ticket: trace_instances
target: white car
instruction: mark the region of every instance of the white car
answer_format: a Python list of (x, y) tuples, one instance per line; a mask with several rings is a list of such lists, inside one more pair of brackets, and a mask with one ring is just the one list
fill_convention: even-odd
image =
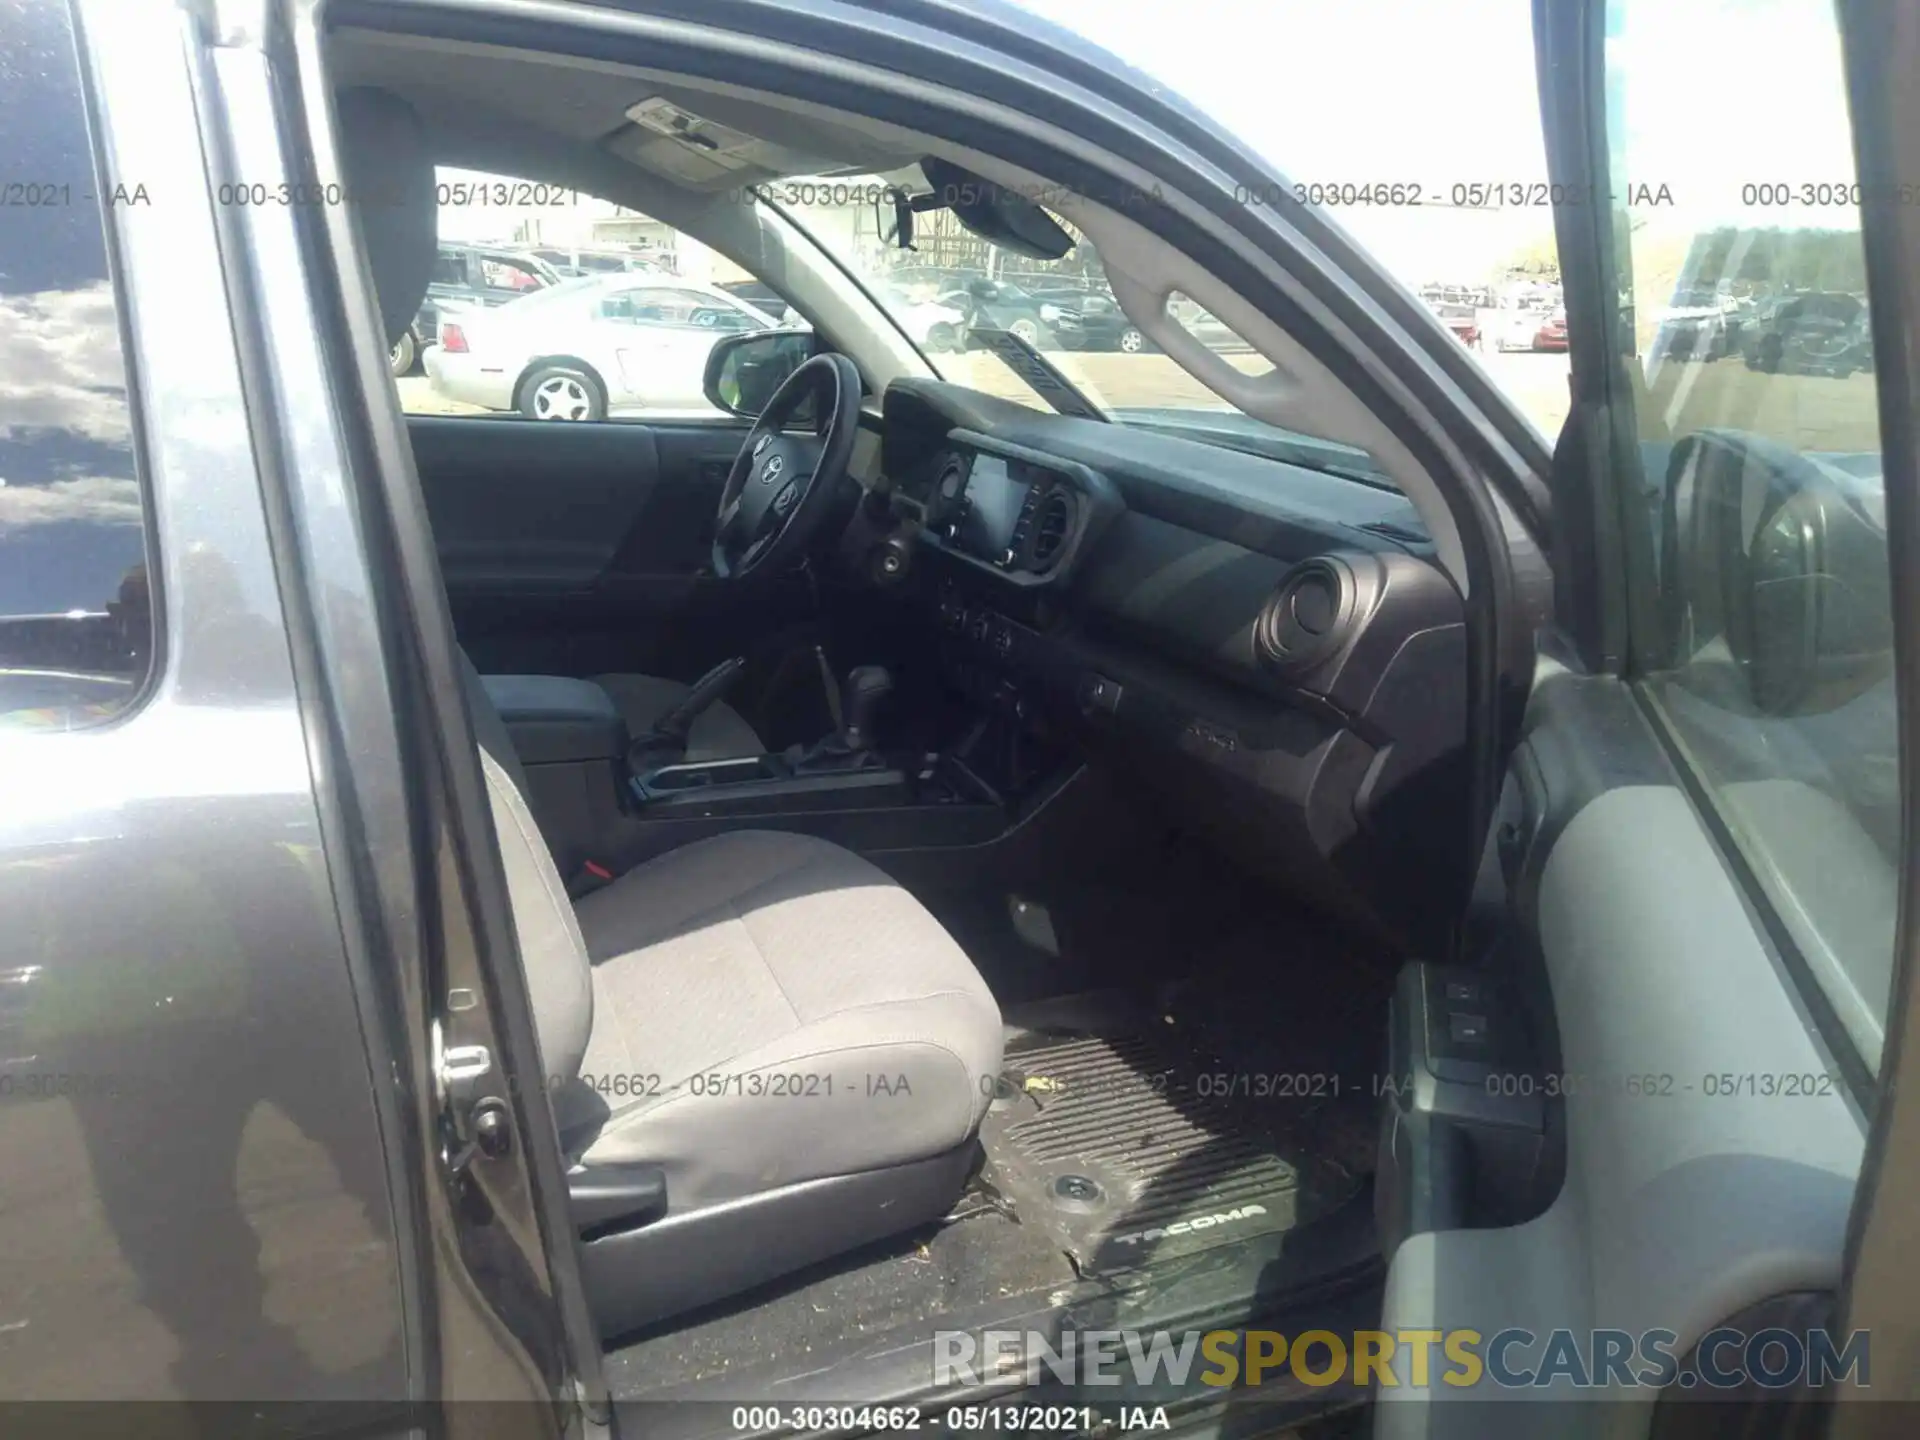
[(888, 310), (924, 352), (939, 353), (959, 349), (965, 329), (965, 315), (960, 309), (937, 301), (911, 299), (903, 292), (882, 290), (882, 299)]
[(1503, 308), (1497, 312), (1488, 326), (1488, 336), (1496, 351), (1531, 351), (1534, 347), (1535, 337), (1547, 318), (1545, 312), (1532, 308)]
[(451, 400), (546, 420), (588, 421), (615, 416), (707, 415), (713, 412), (703, 393), (704, 366), (715, 341), (726, 334), (783, 328), (767, 314), (713, 286), (638, 273), (614, 273), (569, 281), (486, 310), (463, 312), (442, 321), (437, 345), (426, 352), (425, 367), (433, 389)]

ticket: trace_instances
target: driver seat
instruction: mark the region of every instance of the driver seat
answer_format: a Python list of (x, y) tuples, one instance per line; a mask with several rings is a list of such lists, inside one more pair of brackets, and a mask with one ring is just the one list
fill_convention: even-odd
[[(991, 993), (964, 952), (924, 907), (868, 861), (823, 840), (791, 832), (728, 832), (678, 848), (572, 903), (524, 799), (519, 758), (478, 674), (462, 655), (463, 682), (480, 752), (553, 1118), (569, 1168), (582, 1273), (601, 1333), (612, 1337), (942, 1217), (959, 1195), (978, 1156), (977, 1129), (993, 1094), (1002, 1056), (1001, 1016)], [(355, 210), (389, 336), (406, 328), (424, 292), (434, 250), (434, 174), (419, 116), (389, 92), (349, 89), (336, 100), (350, 192), (399, 200)], [(623, 1210), (608, 1224), (602, 1199), (640, 1173), (664, 1182), (664, 1202), (643, 1216)], [(672, 699), (650, 679), (628, 694), (643, 706)]]

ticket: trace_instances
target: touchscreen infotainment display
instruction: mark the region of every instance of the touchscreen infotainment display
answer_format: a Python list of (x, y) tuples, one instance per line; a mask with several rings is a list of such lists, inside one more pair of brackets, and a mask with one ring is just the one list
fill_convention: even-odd
[(967, 553), (997, 563), (1003, 563), (1013, 545), (1013, 536), (1030, 483), (1011, 474), (1006, 460), (981, 453), (974, 458), (964, 493), (965, 505), (955, 537)]

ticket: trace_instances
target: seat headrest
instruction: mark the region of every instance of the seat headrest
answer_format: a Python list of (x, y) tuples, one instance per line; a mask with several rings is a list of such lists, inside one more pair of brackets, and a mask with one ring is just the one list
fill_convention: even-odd
[(395, 94), (371, 87), (341, 90), (336, 99), (340, 128), (343, 176), (370, 265), (388, 341), (393, 344), (411, 324), (426, 293), (437, 249), (437, 195), (435, 170), (422, 121), (412, 106)]

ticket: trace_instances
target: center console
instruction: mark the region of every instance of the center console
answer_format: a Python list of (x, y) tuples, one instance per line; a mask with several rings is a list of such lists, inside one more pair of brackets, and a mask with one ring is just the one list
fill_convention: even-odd
[[(880, 667), (859, 667), (850, 674), (833, 707), (840, 723), (820, 742), (775, 753), (702, 760), (685, 758), (685, 718), (669, 714), (663, 731), (632, 738), (609, 697), (592, 682), (541, 676), (490, 676), (483, 681), (519, 755), (528, 803), (573, 894), (578, 895), (669, 849), (724, 831), (753, 827), (802, 830), (862, 852), (976, 846), (995, 840), (1018, 818), (1021, 797), (974, 774), (965, 743), (933, 752), (892, 750), (880, 745), (874, 712), (893, 686)], [(725, 691), (724, 681), (692, 687), (709, 704)]]
[(529, 675), (495, 675), (481, 678), (489, 700), (505, 724), (522, 767), (539, 765), (610, 763), (625, 752), (627, 740), (625, 721), (607, 692), (590, 681), (561, 677)]

